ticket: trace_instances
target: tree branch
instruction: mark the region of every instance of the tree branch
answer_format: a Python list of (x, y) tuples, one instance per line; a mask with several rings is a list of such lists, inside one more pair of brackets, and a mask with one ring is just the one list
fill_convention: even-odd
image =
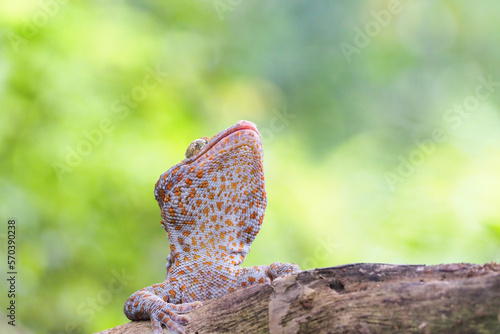
[[(419, 265), (353, 264), (307, 271), (277, 280), (270, 285), (255, 285), (232, 293), (217, 299), (205, 301), (204, 306), (190, 314), (192, 321), (186, 328), (186, 333), (374, 333), (402, 332), (407, 333), (500, 333), (500, 263), (480, 265), (465, 264)], [(99, 333), (104, 334), (129, 334), (150, 332), (149, 320), (125, 324)]]

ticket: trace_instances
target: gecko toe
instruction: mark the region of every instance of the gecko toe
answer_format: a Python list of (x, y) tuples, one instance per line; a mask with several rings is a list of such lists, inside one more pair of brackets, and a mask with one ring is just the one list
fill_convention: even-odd
[(182, 314), (187, 313), (202, 306), (203, 305), (202, 302), (198, 301), (195, 301), (195, 302), (179, 304), (171, 304), (170, 306), (172, 311)]

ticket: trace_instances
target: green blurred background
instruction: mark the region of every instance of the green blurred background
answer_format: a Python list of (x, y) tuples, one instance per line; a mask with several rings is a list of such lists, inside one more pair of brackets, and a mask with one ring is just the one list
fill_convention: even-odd
[[(373, 1), (255, 1), (227, 0), (193, 1), (111, 1), (26, 0), (0, 2), (0, 143), (1, 255), (6, 253), (7, 218), (17, 219), (17, 322), (23, 333), (89, 333), (127, 322), (122, 312), (124, 301), (136, 290), (164, 279), (168, 244), (152, 189), (159, 175), (182, 159), (185, 149), (193, 139), (214, 134), (242, 119), (254, 121), (263, 134), (268, 203), (265, 222), (245, 266), (276, 262), (296, 262), (303, 269), (359, 262), (417, 264), (500, 261), (500, 40), (499, 1)], [(6, 279), (0, 281), (2, 309), (8, 305)]]

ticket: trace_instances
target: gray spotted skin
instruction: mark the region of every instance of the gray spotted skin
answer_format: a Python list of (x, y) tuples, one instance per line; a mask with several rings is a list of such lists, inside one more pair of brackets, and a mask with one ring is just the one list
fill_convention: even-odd
[(155, 197), (161, 209), (162, 225), (167, 232), (170, 246), (170, 253), (167, 259), (167, 274), (164, 282), (147, 287), (134, 293), (125, 303), (124, 312), (130, 320), (151, 319), (154, 334), (162, 334), (162, 324), (173, 333), (184, 333), (183, 325), (188, 323), (188, 317), (181, 315), (201, 306), (201, 301), (222, 296), (242, 287), (274, 280), (275, 278), (301, 271), (296, 264), (280, 263), (245, 268), (241, 267), (262, 224), (267, 201), (264, 183), (263, 152), (260, 135), (255, 125), (247, 121), (241, 121), (210, 139), (206, 137), (200, 146), (200, 140), (188, 148), (187, 158), (161, 175), (155, 187)]

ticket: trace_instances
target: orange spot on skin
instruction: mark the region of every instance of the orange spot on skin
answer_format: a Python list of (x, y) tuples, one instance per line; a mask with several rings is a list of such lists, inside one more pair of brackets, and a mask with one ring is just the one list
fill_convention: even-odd
[(256, 280), (254, 277), (250, 276), (249, 275), (248, 280), (249, 282), (254, 283)]
[(189, 231), (183, 231), (182, 234), (187, 237), (192, 233)]
[(201, 169), (197, 172), (196, 176), (199, 178), (203, 178), (203, 169)]
[(169, 293), (172, 298), (175, 298), (176, 294), (176, 292), (175, 291), (171, 289), (170, 291), (169, 289)]
[(165, 191), (162, 189), (161, 188), (158, 192), (158, 194), (160, 198), (164, 198), (165, 196)]
[(264, 283), (264, 281), (263, 277), (261, 277), (258, 282), (258, 283), (262, 283), (260, 284)]
[(222, 206), (223, 203), (221, 202), (217, 202), (216, 204), (219, 211), (221, 210)]

